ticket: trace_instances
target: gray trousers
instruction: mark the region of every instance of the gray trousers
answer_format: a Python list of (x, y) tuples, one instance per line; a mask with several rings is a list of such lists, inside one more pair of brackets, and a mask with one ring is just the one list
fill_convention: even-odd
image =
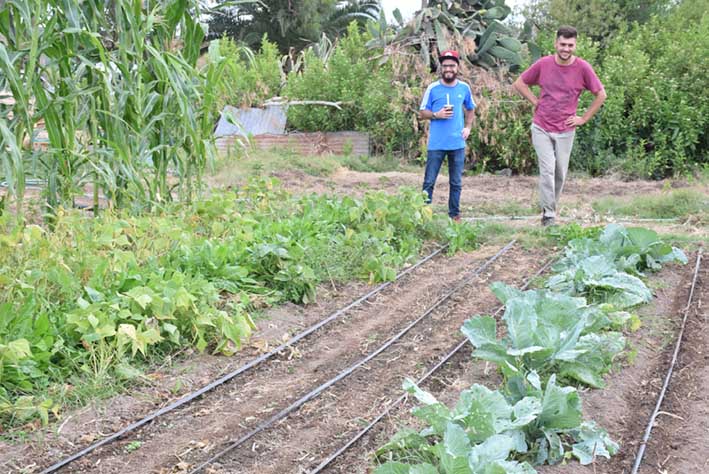
[(531, 128), (532, 142), (538, 158), (539, 168), (539, 181), (540, 203), (544, 217), (555, 217), (557, 205), (564, 185), (575, 135), (575, 130), (560, 133), (548, 132), (533, 123)]

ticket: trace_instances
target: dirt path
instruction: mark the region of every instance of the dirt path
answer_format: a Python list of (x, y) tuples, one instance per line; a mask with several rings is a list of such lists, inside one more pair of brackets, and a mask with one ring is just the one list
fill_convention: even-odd
[(705, 254), (695, 298), (696, 302), (690, 309), (685, 329), (685, 333), (678, 359), (668, 391), (656, 422), (638, 474), (654, 474), (658, 472), (664, 474), (705, 473), (709, 472), (709, 311), (707, 307), (707, 286), (709, 282), (709, 268)]

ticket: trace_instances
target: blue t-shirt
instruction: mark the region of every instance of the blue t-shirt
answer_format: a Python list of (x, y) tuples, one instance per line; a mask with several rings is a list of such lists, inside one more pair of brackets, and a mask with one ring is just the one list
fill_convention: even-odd
[(462, 137), (462, 130), (464, 126), (464, 117), (463, 106), (467, 110), (473, 110), (475, 106), (470, 87), (467, 83), (458, 80), (454, 86), (448, 86), (440, 81), (436, 81), (429, 86), (424, 94), (420, 109), (438, 112), (448, 103), (453, 104), (454, 116), (448, 119), (435, 119), (431, 121), (428, 143), (428, 150), (454, 150), (464, 148), (465, 142)]

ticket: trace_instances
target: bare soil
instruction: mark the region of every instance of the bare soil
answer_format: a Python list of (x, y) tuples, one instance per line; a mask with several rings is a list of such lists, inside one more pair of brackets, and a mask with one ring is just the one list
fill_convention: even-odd
[(709, 281), (709, 269), (705, 255), (696, 290), (695, 302), (689, 309), (684, 336), (678, 358), (664, 403), (661, 407), (650, 438), (639, 474), (653, 474), (658, 472), (664, 474), (703, 473), (709, 472), (709, 314), (707, 307), (707, 285)]

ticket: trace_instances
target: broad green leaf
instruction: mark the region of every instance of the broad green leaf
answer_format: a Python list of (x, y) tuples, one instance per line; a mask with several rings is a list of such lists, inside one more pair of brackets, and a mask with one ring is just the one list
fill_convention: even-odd
[(105, 300), (105, 298), (104, 294), (96, 290), (89, 286), (85, 286), (84, 288), (90, 300), (95, 303), (100, 302)]
[(469, 458), (469, 463), (470, 469), (474, 472), (484, 472), (487, 464), (502, 461), (506, 461), (515, 445), (514, 440), (508, 436), (499, 434), (488, 437), (482, 444), (472, 447)]
[(422, 435), (434, 434), (441, 435), (445, 432), (446, 426), (452, 417), (449, 409), (444, 404), (438, 403), (429, 405), (425, 405), (412, 409), (412, 414), (416, 417), (427, 423), (431, 429), (422, 431)]
[(409, 470), (409, 474), (440, 474), (436, 467), (427, 463), (422, 464), (412, 465)]
[(520, 290), (514, 287), (501, 282), (493, 282), (490, 286), (491, 290), (500, 301), (505, 305), (509, 299), (522, 297), (524, 293)]
[(446, 449), (444, 443), (439, 443), (432, 448), (432, 452), (436, 455), (439, 461), (439, 466), (441, 471), (446, 474), (474, 474), (474, 472), (469, 468), (467, 456), (455, 456), (450, 454)]
[(616, 454), (619, 448), (618, 444), (612, 441), (605, 430), (599, 428), (592, 422), (586, 422), (581, 425), (578, 431), (573, 433), (577, 441), (572, 447), (572, 452), (574, 456), (578, 458), (582, 465), (592, 464), (597, 456), (608, 458), (612, 455)]
[(427, 405), (438, 404), (438, 400), (431, 394), (421, 389), (410, 379), (406, 378), (402, 384), (403, 389), (409, 393), (414, 395), (418, 401)]
[(7, 345), (0, 344), (0, 376), (2, 373), (2, 364), (3, 360), (13, 363), (16, 363), (23, 359), (32, 357), (32, 354), (29, 340), (22, 338), (9, 342)]
[(465, 430), (457, 424), (449, 421), (446, 428), (443, 439), (443, 444), (447, 453), (454, 457), (467, 457), (471, 448), (470, 442)]
[(399, 462), (388, 462), (377, 467), (374, 472), (376, 474), (410, 474), (410, 465)]
[(477, 316), (465, 321), (461, 329), (463, 333), (476, 348), (489, 344), (496, 345), (498, 342), (496, 338), (496, 322), (494, 318), (490, 316)]
[(564, 446), (560, 436), (554, 429), (545, 428), (542, 429), (547, 444), (546, 455), (547, 459), (545, 460), (550, 464), (555, 464), (561, 461), (564, 456)]
[(499, 391), (493, 391), (479, 384), (475, 384), (468, 390), (463, 391), (452, 413), (452, 417), (463, 424), (470, 440), (475, 443), (483, 441), (490, 436), (496, 434), (510, 426), (510, 419), (512, 412), (512, 408)]
[(530, 371), (527, 376), (527, 379), (534, 389), (541, 391), (541, 381), (539, 376), (537, 372), (535, 371)]
[(528, 298), (515, 298), (508, 300), (503, 318), (507, 324), (508, 336), (512, 344), (512, 348), (518, 349), (536, 345), (535, 342), (535, 333), (537, 329), (537, 314), (534, 308), (534, 302)]
[(514, 367), (516, 363), (514, 357), (509, 354), (505, 346), (501, 344), (497, 343), (495, 344), (487, 344), (476, 349), (473, 353), (473, 357), (474, 357), (496, 363), (500, 365), (508, 365)]
[(129, 297), (139, 305), (142, 309), (146, 309), (147, 306), (153, 301), (154, 297), (154, 293), (150, 288), (146, 287), (134, 287), (126, 293)]
[(547, 383), (542, 402), (542, 411), (539, 417), (540, 424), (551, 429), (571, 429), (579, 426), (582, 420), (581, 401), (579, 396), (575, 388), (569, 386), (565, 387), (561, 387), (556, 384), (556, 374), (552, 375)]
[(417, 432), (409, 428), (404, 428), (398, 432), (385, 444), (376, 450), (376, 455), (380, 456), (386, 452), (399, 451), (403, 452), (421, 450), (426, 447), (428, 447), (428, 442), (426, 438), (422, 436)]
[(541, 400), (535, 397), (526, 397), (514, 405), (513, 410), (514, 419), (511, 426), (515, 428), (520, 428), (534, 421), (542, 411), (542, 407)]

